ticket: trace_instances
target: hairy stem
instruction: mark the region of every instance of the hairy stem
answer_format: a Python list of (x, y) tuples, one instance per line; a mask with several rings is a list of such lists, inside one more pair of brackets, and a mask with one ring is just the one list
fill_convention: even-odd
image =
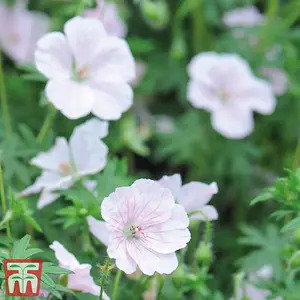
[[(0, 192), (1, 200), (3, 211), (3, 213), (4, 217), (7, 212), (7, 207), (5, 195), (4, 183), (3, 176), (2, 167), (0, 163)], [(9, 220), (6, 224), (6, 233), (9, 244), (9, 249), (11, 255), (11, 250), (12, 240), (10, 227)]]
[(4, 125), (5, 129), (6, 138), (10, 138), (10, 137), (12, 133), (11, 120), (9, 112), (7, 100), (7, 96), (5, 84), (4, 79), (4, 72), (3, 70), (2, 55), (0, 50), (0, 88), (1, 106), (2, 112)]
[(103, 300), (104, 288), (109, 272), (110, 260), (111, 259), (106, 259), (105, 268), (104, 266), (103, 274), (100, 287), (101, 289), (100, 288), (100, 293), (99, 300)]
[(118, 288), (122, 274), (122, 271), (119, 269), (118, 269), (114, 283), (112, 295), (112, 300), (116, 300), (117, 298)]
[(49, 108), (48, 113), (46, 118), (38, 135), (37, 139), (37, 143), (42, 143), (44, 139), (47, 135), (49, 130), (51, 127), (51, 126), (56, 114), (56, 110), (54, 106), (50, 105)]

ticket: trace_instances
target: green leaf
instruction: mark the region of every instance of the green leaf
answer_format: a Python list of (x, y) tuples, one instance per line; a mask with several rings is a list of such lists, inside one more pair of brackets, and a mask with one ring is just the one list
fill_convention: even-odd
[(30, 248), (32, 249), (27, 249), (24, 255), (24, 259), (28, 258), (36, 254), (44, 252), (43, 251), (43, 250), (36, 248)]
[(250, 203), (251, 206), (257, 204), (259, 202), (263, 202), (267, 200), (274, 199), (274, 190), (272, 187), (272, 189), (260, 195), (253, 199)]
[(300, 217), (298, 217), (292, 220), (284, 226), (281, 230), (282, 233), (283, 231), (283, 233), (298, 229), (300, 228)]
[(26, 235), (20, 240), (15, 242), (13, 246), (12, 257), (15, 258), (24, 258), (24, 255), (28, 246), (29, 246), (30, 239), (31, 239), (30, 235)]
[(11, 220), (12, 220), (13, 214), (13, 212), (9, 209), (6, 213), (4, 217), (3, 218), (3, 219), (0, 224), (0, 228), (4, 225)]
[(45, 284), (49, 286), (53, 289), (54, 289), (56, 285), (55, 286), (55, 282), (51, 279), (51, 277), (44, 272), (44, 269), (43, 271), (43, 275), (42, 273), (41, 281), (45, 283)]
[(24, 217), (23, 217), (26, 223), (30, 225), (35, 229), (40, 232), (43, 232), (42, 229), (38, 223), (29, 215), (24, 215)]
[(43, 272), (53, 274), (72, 274), (73, 272), (69, 270), (59, 267), (55, 266), (51, 263), (47, 262), (44, 262), (43, 265)]

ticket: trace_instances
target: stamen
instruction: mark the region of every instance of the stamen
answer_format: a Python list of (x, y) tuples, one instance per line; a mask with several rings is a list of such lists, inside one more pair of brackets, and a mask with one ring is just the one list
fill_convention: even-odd
[(59, 171), (63, 174), (67, 174), (71, 172), (71, 168), (70, 164), (66, 162), (61, 162), (63, 163), (60, 163), (58, 167)]

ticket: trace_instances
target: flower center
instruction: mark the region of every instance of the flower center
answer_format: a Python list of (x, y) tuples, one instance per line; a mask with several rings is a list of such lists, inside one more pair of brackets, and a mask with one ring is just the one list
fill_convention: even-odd
[(61, 174), (66, 175), (70, 173), (71, 173), (72, 168), (71, 167), (69, 163), (67, 162), (63, 162), (59, 164), (58, 169), (59, 170)]
[(220, 99), (225, 102), (227, 102), (228, 101), (230, 97), (230, 93), (224, 89), (219, 89), (218, 91), (217, 89), (217, 94)]
[(83, 81), (87, 79), (89, 75), (89, 70), (88, 66), (83, 66), (81, 69), (77, 70), (75, 68), (73, 75), (74, 73), (73, 78), (75, 81), (79, 81), (79, 82)]
[(141, 234), (143, 234), (142, 229), (140, 226), (134, 225), (127, 225), (129, 226), (125, 227), (124, 231), (125, 237), (126, 235), (127, 239), (140, 238)]

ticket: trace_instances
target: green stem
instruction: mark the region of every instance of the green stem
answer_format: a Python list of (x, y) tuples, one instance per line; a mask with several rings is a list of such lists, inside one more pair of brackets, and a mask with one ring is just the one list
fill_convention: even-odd
[(100, 288), (100, 293), (99, 300), (103, 300), (104, 287), (106, 282), (106, 280), (108, 276), (109, 271), (110, 259), (106, 259), (105, 269), (103, 270), (103, 274), (100, 287), (101, 289)]
[(293, 172), (294, 170), (295, 172), (298, 167), (300, 163), (300, 133), (298, 139), (298, 140), (294, 156), (294, 159), (292, 168)]
[(208, 35), (206, 26), (202, 12), (202, 8), (203, 0), (188, 0), (189, 2), (189, 10), (191, 14), (192, 19), (193, 45), (193, 50), (194, 54), (198, 53), (206, 48), (204, 44), (207, 42)]
[(276, 16), (279, 9), (279, 0), (268, 0), (267, 9), (267, 17), (270, 19), (274, 18)]
[(117, 298), (117, 294), (120, 280), (122, 275), (122, 271), (119, 269), (118, 269), (114, 283), (112, 295), (112, 300), (116, 300)]
[[(7, 212), (7, 206), (5, 197), (5, 193), (4, 184), (2, 168), (1, 163), (0, 165), (0, 191), (1, 201), (3, 209), (3, 216), (4, 214), (4, 217)], [(9, 244), (9, 251), (11, 255), (11, 250), (12, 240), (10, 227), (9, 220), (6, 224), (6, 233)]]
[(5, 84), (4, 79), (4, 74), (2, 60), (2, 55), (0, 50), (0, 89), (1, 105), (3, 118), (5, 129), (6, 137), (8, 138), (11, 136), (12, 132), (12, 131), (10, 116), (7, 101), (7, 96)]
[(160, 282), (158, 291), (157, 295), (157, 298), (155, 299), (160, 300), (161, 298), (163, 293), (163, 289), (165, 282), (165, 281), (164, 277), (160, 276), (159, 277), (159, 284)]
[(190, 215), (189, 213), (189, 217), (195, 214), (200, 213), (203, 217), (205, 221), (205, 229), (204, 240), (205, 244), (207, 244), (209, 243), (211, 238), (211, 234), (212, 228), (211, 223), (208, 217), (204, 212), (200, 210), (195, 210), (197, 211), (193, 211)]
[(54, 106), (50, 105), (49, 108), (47, 116), (38, 135), (37, 139), (37, 143), (42, 143), (42, 142), (46, 136), (48, 132), (51, 127), (51, 126), (56, 114), (56, 110)]

